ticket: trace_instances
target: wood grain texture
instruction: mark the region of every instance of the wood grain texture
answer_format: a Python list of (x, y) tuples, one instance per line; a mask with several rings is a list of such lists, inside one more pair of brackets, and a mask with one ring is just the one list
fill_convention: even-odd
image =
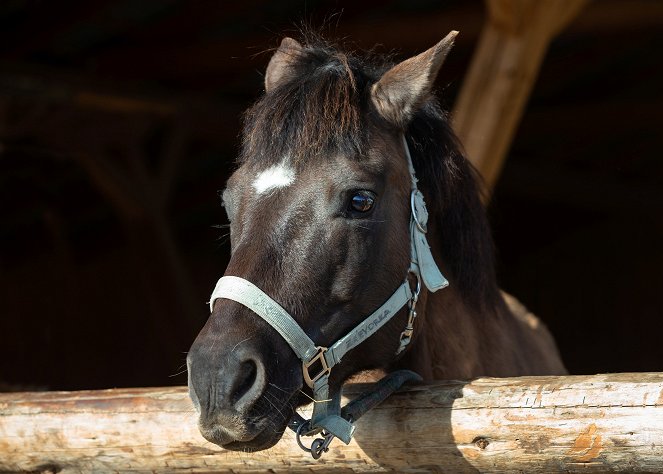
[[(468, 382), (441, 382), (410, 388), (395, 395), (359, 421), (355, 438), (348, 447), (335, 440), (329, 453), (316, 462), (298, 448), (289, 432), (273, 449), (253, 454), (226, 451), (205, 441), (198, 432), (194, 412), (185, 388), (152, 388), (70, 392), (33, 392), (0, 394), (0, 471), (73, 472), (283, 472), (383, 472), (393, 470), (403, 472), (516, 472), (663, 472), (663, 373), (552, 377), (486, 378)], [(346, 389), (346, 395), (356, 394), (363, 386), (357, 384)]]

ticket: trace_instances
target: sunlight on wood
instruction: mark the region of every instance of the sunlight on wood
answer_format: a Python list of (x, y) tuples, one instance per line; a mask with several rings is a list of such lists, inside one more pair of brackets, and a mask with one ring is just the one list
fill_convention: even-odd
[[(329, 451), (317, 462), (297, 447), (292, 433), (286, 432), (281, 442), (269, 450), (251, 454), (226, 451), (204, 440), (198, 432), (195, 414), (185, 387), (129, 389), (73, 392), (36, 392), (0, 394), (0, 471), (41, 471), (74, 472), (105, 471), (234, 472), (238, 471), (305, 472), (320, 470), (327, 472), (383, 472), (389, 470), (446, 470), (450, 472), (503, 471), (546, 472), (663, 472), (663, 373), (550, 377), (484, 378), (469, 382), (437, 382), (399, 392), (360, 420), (354, 439), (347, 447), (335, 439)], [(351, 397), (362, 389), (362, 385), (351, 385), (345, 392)]]

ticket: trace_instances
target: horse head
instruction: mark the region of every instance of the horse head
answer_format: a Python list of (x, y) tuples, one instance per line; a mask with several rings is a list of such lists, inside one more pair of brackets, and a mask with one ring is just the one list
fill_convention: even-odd
[[(454, 40), (455, 32), (425, 52), (393, 66), (372, 63), (341, 52), (323, 43), (302, 45), (286, 37), (267, 65), (264, 96), (246, 113), (239, 166), (228, 182), (222, 198), (230, 222), (231, 258), (224, 275), (238, 277), (252, 283), (282, 307), (317, 346), (329, 347), (382, 305), (404, 281), (411, 263), (411, 177), (402, 134), (418, 152), (434, 146), (442, 151), (456, 149), (446, 119), (430, 95), (437, 73)], [(199, 427), (205, 439), (229, 449), (256, 450), (268, 448), (279, 440), (295, 408), (309, 401), (314, 394), (304, 380), (301, 360), (275, 328), (244, 305), (224, 298), (213, 300), (212, 314), (193, 344), (187, 358), (190, 394), (199, 412)], [(387, 367), (403, 354), (396, 355), (408, 315), (407, 307), (402, 309), (373, 335), (347, 353), (329, 374), (329, 386), (337, 390), (349, 377), (363, 370)], [(440, 187), (448, 176), (467, 174), (467, 169), (452, 152), (449, 167), (419, 177)], [(445, 133), (433, 139), (437, 126)], [(415, 157), (415, 168), (424, 159)], [(440, 136), (448, 142), (439, 144)]]

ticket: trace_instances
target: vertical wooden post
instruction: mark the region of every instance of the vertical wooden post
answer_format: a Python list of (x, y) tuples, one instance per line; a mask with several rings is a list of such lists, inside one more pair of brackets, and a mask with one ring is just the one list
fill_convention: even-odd
[(468, 158), (484, 177), (488, 195), (497, 181), (507, 153), (551, 39), (578, 14), (588, 0), (486, 0), (488, 16), (469, 70), (453, 112), (453, 122), (455, 130), (464, 145)]

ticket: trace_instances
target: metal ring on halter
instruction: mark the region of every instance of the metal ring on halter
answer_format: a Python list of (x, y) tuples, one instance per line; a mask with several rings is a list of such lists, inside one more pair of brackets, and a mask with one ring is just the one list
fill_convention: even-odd
[(304, 423), (303, 423), (297, 428), (296, 433), (296, 440), (300, 448), (307, 452), (311, 452), (311, 449), (307, 447), (302, 443), (301, 438), (302, 434), (301, 433), (305, 427), (309, 428), (310, 424), (310, 420), (308, 420)]
[(416, 279), (416, 288), (414, 292), (413, 293), (411, 300), (412, 303), (416, 304), (422, 288), (421, 279), (419, 273), (412, 271), (409, 272), (414, 275)]
[(426, 234), (427, 230), (426, 226), (422, 225), (419, 221), (416, 209), (415, 194), (420, 191), (416, 190), (418, 189), (413, 189), (411, 193), (411, 209), (412, 217), (417, 227), (422, 233)]
[(310, 448), (306, 447), (301, 440), (302, 431), (307, 431), (310, 427), (310, 420), (308, 420), (298, 427), (296, 433), (296, 440), (300, 448), (305, 451), (310, 453), (313, 459), (319, 459), (322, 455), (324, 453), (329, 451), (329, 446), (335, 437), (334, 435), (323, 430), (320, 434), (323, 438), (317, 438), (312, 441)]

